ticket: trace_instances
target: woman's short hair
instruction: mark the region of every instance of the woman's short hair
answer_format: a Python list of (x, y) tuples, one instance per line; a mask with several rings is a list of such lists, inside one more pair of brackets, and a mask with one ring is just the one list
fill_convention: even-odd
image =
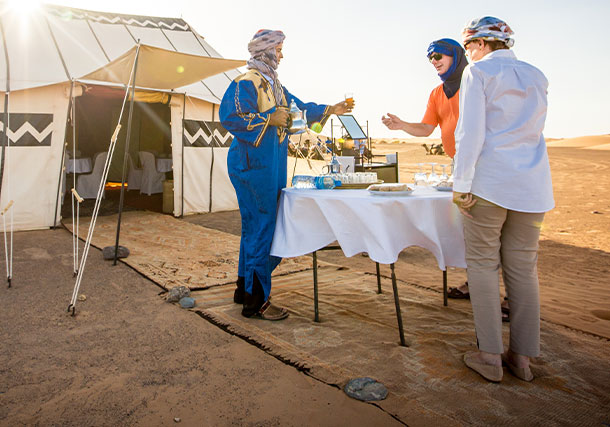
[(510, 49), (506, 44), (504, 41), (496, 40), (486, 40), (482, 39), (483, 43), (488, 46), (489, 46), (492, 51), (504, 49)]

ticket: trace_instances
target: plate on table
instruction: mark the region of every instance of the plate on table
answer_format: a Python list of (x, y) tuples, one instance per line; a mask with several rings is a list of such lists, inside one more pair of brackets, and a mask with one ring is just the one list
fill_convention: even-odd
[(405, 184), (395, 183), (388, 183), (386, 184), (374, 184), (368, 187), (368, 192), (373, 195), (380, 196), (402, 196), (409, 195), (413, 193), (414, 189), (410, 187)]
[(410, 195), (412, 194), (414, 190), (400, 191), (386, 191), (368, 190), (369, 193), (376, 196), (384, 196), (388, 197), (395, 196), (405, 196)]
[(451, 192), (453, 191), (453, 187), (451, 186), (436, 186), (435, 189), (439, 191)]

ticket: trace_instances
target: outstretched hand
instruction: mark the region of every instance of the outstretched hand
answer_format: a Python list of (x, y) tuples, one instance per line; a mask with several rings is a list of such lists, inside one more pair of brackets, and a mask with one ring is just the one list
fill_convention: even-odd
[(342, 101), (330, 107), (329, 113), (331, 114), (340, 115), (351, 112), (353, 110), (355, 103), (349, 103), (346, 101)]
[(383, 124), (387, 126), (390, 130), (402, 130), (404, 126), (404, 123), (398, 116), (388, 113), (387, 114), (388, 117), (382, 116), (381, 120)]

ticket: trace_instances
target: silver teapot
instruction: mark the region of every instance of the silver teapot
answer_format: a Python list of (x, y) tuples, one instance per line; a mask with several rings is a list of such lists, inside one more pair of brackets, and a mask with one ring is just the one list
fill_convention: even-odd
[(305, 132), (307, 128), (306, 110), (302, 111), (298, 108), (293, 98), (290, 103), (289, 114), (289, 118), (288, 133), (293, 134), (299, 134)]

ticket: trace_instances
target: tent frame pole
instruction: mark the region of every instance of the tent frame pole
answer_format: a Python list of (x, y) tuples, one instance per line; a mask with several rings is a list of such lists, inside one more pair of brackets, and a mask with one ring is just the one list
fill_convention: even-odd
[(181, 207), (180, 218), (184, 217), (184, 136), (185, 120), (186, 102), (187, 96), (185, 91), (184, 95), (183, 108), (182, 113), (180, 142), (181, 146), (181, 179), (180, 183), (181, 199)]
[[(61, 189), (61, 185), (63, 177), (63, 173), (65, 169), (65, 159), (67, 147), (68, 144), (66, 140), (66, 131), (68, 127), (68, 123), (72, 121), (71, 119), (72, 115), (72, 110), (74, 107), (73, 102), (74, 84), (75, 86), (74, 80), (72, 80), (70, 88), (68, 109), (64, 131), (63, 145), (61, 159), (59, 174), (58, 184), (57, 189), (55, 210), (53, 220), (53, 229), (57, 228), (57, 215), (59, 207), (60, 193)], [(73, 155), (76, 156), (75, 152)], [(74, 126), (74, 123), (71, 124)]]
[[(208, 212), (211, 213), (213, 205), (213, 177), (215, 158), (214, 146), (212, 143), (211, 148), (211, 159), (210, 170), (209, 193), (209, 207)], [(216, 139), (211, 128), (204, 122), (204, 123), (208, 129), (213, 142)], [(215, 105), (212, 103), (212, 118), (211, 122), (214, 123), (214, 109)]]
[[(8, 112), (9, 105), (10, 83), (10, 66), (5, 34), (4, 27), (0, 20), (0, 31), (2, 36), (6, 67), (6, 89), (4, 99), (4, 138), (2, 138), (2, 146), (0, 163), (0, 201), (3, 186), (3, 182), (5, 165), (5, 153), (6, 147), (10, 145), (9, 134), (9, 110)], [(12, 273), (12, 262), (10, 269), (7, 264), (7, 270), (9, 270), (9, 274), (7, 274), (7, 284), (8, 288), (11, 288)], [(5, 235), (5, 247), (6, 245), (6, 233)], [(11, 252), (12, 250), (12, 240), (11, 242)], [(11, 232), (11, 240), (12, 238), (12, 230)], [(12, 257), (12, 251), (11, 253), (11, 259)]]
[(133, 111), (135, 96), (135, 90), (137, 74), (137, 70), (140, 48), (139, 40), (135, 58), (134, 72), (131, 89), (130, 109), (129, 110), (127, 131), (123, 164), (121, 186), (117, 227), (114, 257), (113, 265), (117, 265), (121, 220), (124, 200), (125, 180), (129, 150), (131, 131)]
[(6, 66), (6, 84), (4, 100), (4, 138), (2, 138), (2, 145), (0, 171), (0, 198), (2, 193), (4, 171), (5, 167), (5, 152), (6, 146), (10, 143), (9, 138), (8, 114), (9, 116), (8, 110), (9, 102), (8, 98), (10, 91), (10, 66), (5, 34), (4, 27), (0, 20), (0, 31), (2, 36)]

